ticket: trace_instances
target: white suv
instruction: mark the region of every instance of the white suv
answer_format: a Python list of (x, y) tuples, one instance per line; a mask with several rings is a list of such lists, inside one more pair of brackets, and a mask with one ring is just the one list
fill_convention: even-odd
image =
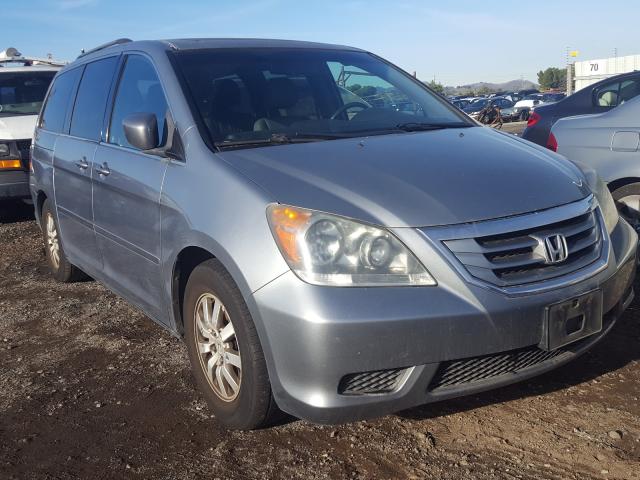
[(0, 52), (0, 200), (27, 198), (30, 196), (28, 182), (29, 152), (36, 121), (49, 85), (56, 73), (65, 64), (48, 59), (24, 58), (14, 47)]

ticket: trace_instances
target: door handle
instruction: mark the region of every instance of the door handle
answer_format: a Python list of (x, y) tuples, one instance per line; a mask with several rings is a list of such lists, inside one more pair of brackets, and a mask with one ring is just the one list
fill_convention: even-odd
[(100, 166), (96, 167), (96, 171), (100, 174), (98, 175), (107, 176), (111, 173), (106, 162), (105, 162)]
[(79, 161), (75, 162), (75, 165), (81, 169), (82, 170), (86, 170), (89, 166), (88, 162), (86, 161), (86, 157), (84, 157)]

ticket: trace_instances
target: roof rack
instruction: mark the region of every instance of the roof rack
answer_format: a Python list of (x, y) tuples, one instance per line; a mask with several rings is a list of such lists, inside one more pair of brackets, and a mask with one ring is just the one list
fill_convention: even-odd
[(82, 57), (101, 50), (114, 46), (127, 43), (132, 42), (132, 40), (128, 38), (120, 38), (110, 42), (100, 45), (92, 49), (86, 51), (82, 48), (80, 55), (76, 58), (80, 58)]
[(21, 63), (25, 66), (41, 65), (60, 66), (66, 65), (66, 62), (54, 60), (49, 55), (47, 58), (27, 57), (23, 56), (17, 49), (11, 47), (0, 52), (0, 67), (7, 63)]

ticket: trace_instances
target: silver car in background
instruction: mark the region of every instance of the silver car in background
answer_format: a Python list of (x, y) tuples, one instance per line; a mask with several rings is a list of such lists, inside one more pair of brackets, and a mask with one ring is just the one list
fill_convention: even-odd
[(115, 41), (82, 55), (55, 77), (35, 132), (30, 186), (52, 273), (58, 281), (73, 281), (86, 273), (143, 310), (149, 317), (185, 340), (195, 380), (219, 421), (230, 428), (255, 428), (273, 421), (279, 409), (295, 416), (326, 424), (370, 417), (512, 383), (551, 370), (579, 356), (605, 336), (633, 297), (637, 235), (618, 215), (609, 192), (599, 178), (541, 147), (478, 125), (411, 76), (371, 53), (351, 47), (277, 40), (194, 39), (159, 41)]
[(581, 163), (595, 170), (600, 177), (607, 183), (622, 216), (638, 230), (640, 226), (640, 97), (636, 97), (615, 108), (603, 113), (562, 118), (553, 125), (548, 142), (548, 147), (571, 160)]

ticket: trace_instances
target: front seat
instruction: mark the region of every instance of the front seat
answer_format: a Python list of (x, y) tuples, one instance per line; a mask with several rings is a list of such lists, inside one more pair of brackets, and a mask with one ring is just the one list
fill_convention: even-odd
[(228, 78), (215, 81), (213, 85), (213, 91), (211, 99), (207, 125), (212, 130), (217, 131), (224, 136), (239, 132), (251, 131), (253, 127), (254, 118), (249, 114), (240, 111), (239, 108), (242, 102), (242, 93), (240, 88), (234, 80)]
[(284, 125), (290, 125), (296, 122), (301, 121), (308, 120), (308, 117), (290, 115), (289, 110), (296, 106), (300, 98), (298, 89), (293, 81), (288, 78), (283, 77), (279, 77), (268, 80), (267, 87), (266, 104), (267, 114), (269, 119)]

